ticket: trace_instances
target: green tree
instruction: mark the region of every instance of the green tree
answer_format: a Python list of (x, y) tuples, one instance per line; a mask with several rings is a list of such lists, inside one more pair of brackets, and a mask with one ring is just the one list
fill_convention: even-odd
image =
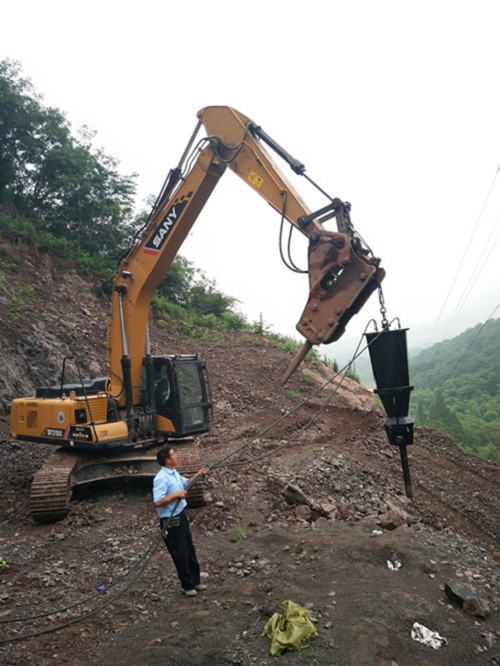
[(465, 432), (461, 423), (457, 415), (447, 404), (442, 390), (436, 390), (434, 400), (430, 407), (429, 416), (429, 425), (437, 430), (447, 432), (451, 435), (458, 441), (463, 443), (466, 439)]
[[(226, 295), (218, 289), (215, 281), (207, 279), (204, 273), (195, 267), (193, 263), (180, 255), (177, 255), (164, 276), (157, 290), (157, 295), (174, 305), (201, 317), (206, 326), (212, 328), (223, 328), (236, 330), (250, 326), (244, 316), (233, 311), (238, 300)], [(155, 302), (156, 306), (160, 305), (161, 301), (156, 297)]]
[(269, 325), (266, 324), (263, 317), (262, 313), (260, 313), (258, 321), (253, 322), (252, 326), (252, 330), (256, 333), (260, 335), (263, 335), (269, 333), (270, 329)]
[(417, 404), (416, 421), (417, 425), (425, 425), (425, 414), (422, 400), (419, 400)]
[(117, 172), (118, 162), (100, 150), (92, 150), (91, 143), (94, 135), (84, 127), (78, 139), (73, 137), (65, 117), (59, 110), (43, 106), (40, 96), (36, 94), (30, 81), (22, 77), (19, 64), (8, 60), (2, 60), (0, 66), (0, 203), (35, 222), (42, 228), (58, 236), (67, 238), (76, 244), (77, 249), (90, 253), (115, 255), (129, 243), (132, 233), (131, 215), (135, 190), (135, 175), (123, 176)]
[(192, 262), (178, 254), (174, 259), (164, 276), (159, 286), (157, 291), (173, 304), (180, 305), (187, 308), (190, 304), (190, 294), (196, 271), (196, 269)]
[(202, 272), (201, 277), (191, 288), (189, 304), (191, 308), (199, 314), (204, 315), (212, 313), (219, 317), (233, 308), (238, 301), (234, 298), (226, 295), (218, 290), (215, 281), (207, 280)]
[[(500, 388), (498, 380), (500, 373), (500, 318), (476, 326), (464, 332), (455, 338), (437, 344), (410, 359), (412, 381), (415, 386), (412, 403), (422, 406), (424, 421), (418, 406), (417, 423), (441, 429), (450, 433), (463, 448), (485, 458), (494, 450), (500, 450)], [(441, 391), (441, 397), (436, 399), (436, 391)]]
[(485, 448), (484, 450), (480, 452), (484, 458), (500, 463), (500, 449), (495, 446), (491, 441)]

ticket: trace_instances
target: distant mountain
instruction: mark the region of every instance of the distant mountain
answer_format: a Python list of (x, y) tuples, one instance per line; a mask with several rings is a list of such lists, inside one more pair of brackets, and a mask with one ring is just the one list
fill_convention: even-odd
[(410, 355), (410, 377), (415, 387), (411, 400), (411, 412), (417, 423), (452, 435), (464, 449), (482, 457), (500, 461), (500, 319), (495, 319), (469, 329), (453, 339), (440, 342), (414, 356)]

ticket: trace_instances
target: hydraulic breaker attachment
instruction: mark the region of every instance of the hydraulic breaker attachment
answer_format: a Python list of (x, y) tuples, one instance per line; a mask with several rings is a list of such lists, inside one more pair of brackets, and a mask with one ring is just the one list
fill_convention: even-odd
[(361, 256), (353, 250), (349, 235), (327, 231), (318, 231), (313, 233), (310, 239), (308, 258), (309, 266), (310, 296), (296, 329), (312, 344), (328, 344), (339, 339), (344, 332), (348, 322), (361, 308), (378, 285), (385, 273), (377, 267), (377, 260)]

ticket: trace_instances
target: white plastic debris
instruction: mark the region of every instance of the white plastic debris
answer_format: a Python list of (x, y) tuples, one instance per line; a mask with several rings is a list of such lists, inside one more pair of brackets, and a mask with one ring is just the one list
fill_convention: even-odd
[(374, 529), (371, 534), (370, 537), (378, 537), (383, 535), (383, 531), (381, 530)]
[(396, 571), (400, 569), (402, 565), (401, 562), (400, 562), (396, 560), (393, 562), (391, 560), (387, 560), (387, 565), (390, 570)]
[(438, 632), (432, 631), (419, 623), (415, 622), (411, 630), (411, 636), (413, 640), (429, 646), (435, 649), (437, 649), (448, 643), (447, 639), (441, 636)]

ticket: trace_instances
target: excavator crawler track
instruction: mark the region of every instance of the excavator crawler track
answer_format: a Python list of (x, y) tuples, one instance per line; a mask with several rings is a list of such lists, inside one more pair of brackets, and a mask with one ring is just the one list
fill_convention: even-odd
[[(194, 443), (189, 442), (176, 445), (175, 450), (178, 456), (178, 463), (177, 468), (180, 473), (187, 478), (193, 476), (202, 467), (199, 454), (198, 446)], [(188, 490), (187, 501), (188, 507), (199, 507), (206, 504), (204, 497), (204, 485), (203, 481), (198, 481)]]
[(71, 494), (71, 484), (72, 474), (78, 463), (78, 457), (73, 451), (59, 449), (50, 456), (42, 467), (36, 474), (32, 483), (30, 505), (30, 511), (33, 518), (38, 522), (55, 522), (64, 518), (68, 514)]
[[(152, 480), (159, 470), (155, 455), (162, 446), (156, 446), (146, 449), (136, 449), (104, 454), (92, 454), (61, 448), (51, 455), (35, 476), (32, 484), (30, 509), (32, 517), (38, 522), (55, 522), (64, 518), (67, 514), (73, 488), (93, 482), (119, 478), (146, 477)], [(175, 442), (175, 449), (178, 456), (177, 470), (187, 478), (193, 476), (201, 467), (198, 448), (194, 440), (180, 440)], [(199, 507), (205, 504), (203, 481), (198, 481), (188, 492), (187, 499), (188, 507)]]

